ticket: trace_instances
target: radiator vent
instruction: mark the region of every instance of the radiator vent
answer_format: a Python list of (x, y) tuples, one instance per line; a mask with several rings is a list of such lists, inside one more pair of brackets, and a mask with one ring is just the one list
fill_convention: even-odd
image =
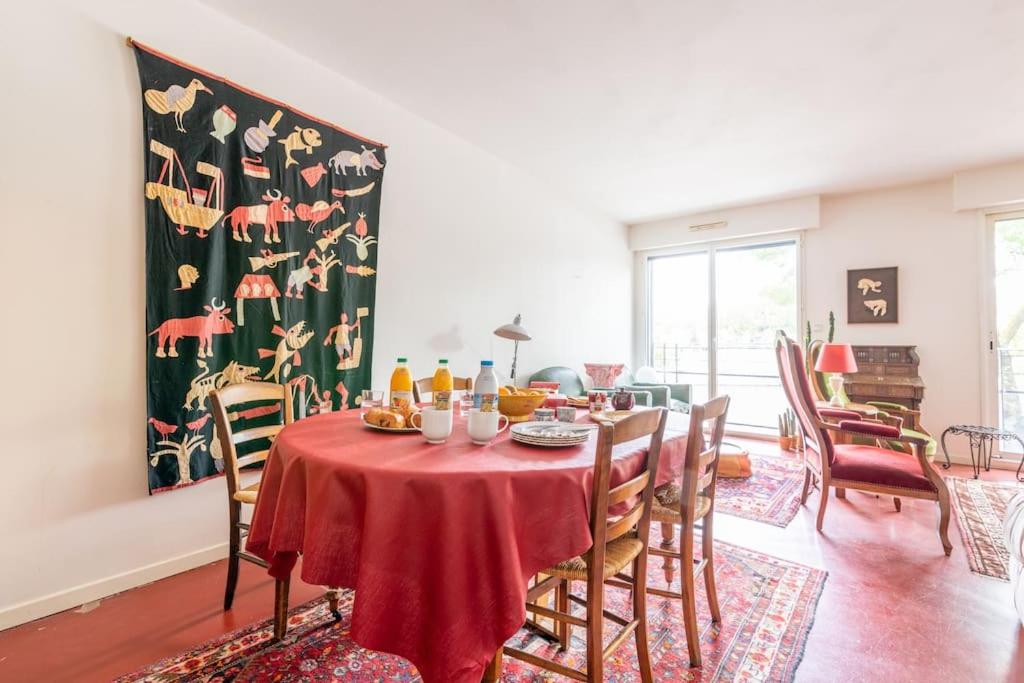
[(727, 221), (720, 221), (694, 225), (689, 226), (689, 231), (696, 232), (717, 229), (727, 227)]

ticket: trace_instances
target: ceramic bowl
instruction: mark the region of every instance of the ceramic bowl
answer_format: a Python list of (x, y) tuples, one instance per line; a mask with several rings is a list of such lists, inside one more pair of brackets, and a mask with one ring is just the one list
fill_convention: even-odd
[(499, 412), (507, 417), (511, 423), (521, 422), (529, 420), (534, 410), (543, 405), (548, 396), (546, 392), (530, 395), (519, 394), (517, 395), (500, 395), (498, 400), (499, 402)]

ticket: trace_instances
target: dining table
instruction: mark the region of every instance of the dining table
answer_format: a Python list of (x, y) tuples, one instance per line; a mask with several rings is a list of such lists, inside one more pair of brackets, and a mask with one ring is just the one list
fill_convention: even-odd
[[(247, 550), (270, 563), (268, 572), (282, 585), (302, 555), (300, 578), (308, 584), (354, 589), (350, 636), (360, 646), (401, 656), (415, 665), (425, 683), (480, 682), (488, 671), (492, 677), (504, 643), (524, 625), (526, 591), (530, 579), (545, 568), (585, 552), (592, 545), (589, 512), (597, 434), (582, 445), (565, 448), (543, 448), (514, 442), (506, 429), (486, 445), (472, 444), (466, 429), (466, 419), (456, 415), (452, 434), (444, 444), (428, 444), (420, 433), (386, 433), (366, 427), (357, 409), (313, 416), (288, 425), (276, 436), (265, 467), (247, 541)], [(679, 478), (685, 455), (687, 416), (672, 412), (667, 422), (656, 479), (659, 485)], [(649, 438), (619, 444), (613, 449), (612, 486), (628, 480), (642, 469)], [(586, 411), (578, 411), (578, 422), (591, 423)]]

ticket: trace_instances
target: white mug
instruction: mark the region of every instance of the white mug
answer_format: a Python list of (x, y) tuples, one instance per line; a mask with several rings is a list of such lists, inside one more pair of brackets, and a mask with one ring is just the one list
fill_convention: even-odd
[[(479, 445), (485, 445), (499, 433), (507, 428), (509, 424), (508, 418), (495, 411), (482, 411), (478, 409), (470, 409), (468, 417), (468, 432), (473, 443)], [(499, 427), (500, 420), (504, 420), (504, 425)]]
[(423, 407), (420, 412), (413, 415), (410, 421), (413, 427), (420, 430), (428, 443), (435, 444), (444, 443), (451, 434), (453, 427), (453, 418), (451, 410), (441, 410), (430, 407)]

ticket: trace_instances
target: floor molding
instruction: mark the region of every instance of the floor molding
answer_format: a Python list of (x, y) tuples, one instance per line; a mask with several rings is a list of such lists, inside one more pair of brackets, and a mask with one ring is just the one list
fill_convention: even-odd
[(228, 544), (225, 542), (105, 578), (0, 609), (0, 631), (97, 600), (222, 559), (227, 558)]

